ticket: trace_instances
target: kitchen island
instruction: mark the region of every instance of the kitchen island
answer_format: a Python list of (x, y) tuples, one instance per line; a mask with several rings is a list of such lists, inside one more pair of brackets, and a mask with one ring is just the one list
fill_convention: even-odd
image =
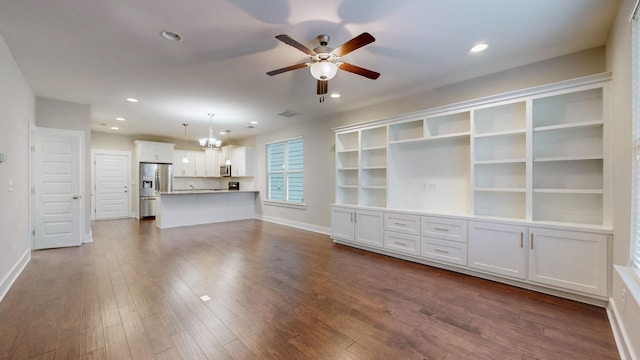
[(245, 191), (235, 190), (182, 190), (184, 191), (161, 192), (156, 205), (156, 226), (162, 229), (168, 228), (247, 219), (253, 219), (255, 215), (255, 198), (258, 191), (252, 190)]

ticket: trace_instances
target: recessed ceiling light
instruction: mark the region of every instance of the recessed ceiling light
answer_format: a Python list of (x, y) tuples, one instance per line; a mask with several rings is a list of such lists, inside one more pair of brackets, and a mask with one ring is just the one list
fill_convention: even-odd
[(481, 52), (487, 49), (488, 47), (489, 46), (485, 43), (481, 43), (474, 46), (470, 49), (470, 52), (474, 53)]
[(255, 125), (259, 123), (256, 121), (251, 121), (250, 124), (251, 124)]
[(220, 131), (219, 134), (222, 135), (226, 135), (226, 132), (224, 131)]
[(177, 42), (182, 41), (182, 37), (178, 34), (170, 31), (162, 31), (161, 34), (162, 37), (168, 40)]
[(128, 102), (137, 103), (139, 100), (135, 98), (126, 98), (126, 99)]
[(341, 94), (337, 93), (333, 93), (329, 96), (331, 96), (331, 98), (340, 98), (341, 96)]
[(116, 117), (115, 119), (119, 121), (125, 121), (125, 118), (121, 117)]
[(113, 126), (112, 125), (111, 130), (119, 130), (119, 127)]

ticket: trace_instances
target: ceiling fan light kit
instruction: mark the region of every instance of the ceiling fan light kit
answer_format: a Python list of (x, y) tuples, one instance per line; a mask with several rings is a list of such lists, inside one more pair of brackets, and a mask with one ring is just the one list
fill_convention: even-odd
[(333, 78), (337, 74), (338, 66), (334, 63), (325, 60), (314, 63), (310, 66), (310, 71), (313, 77), (318, 80), (329, 80)]
[(320, 102), (324, 102), (323, 95), (328, 93), (328, 80), (332, 79), (337, 73), (338, 69), (366, 77), (375, 80), (381, 75), (374, 71), (363, 68), (341, 61), (340, 58), (359, 48), (371, 43), (376, 40), (371, 34), (364, 32), (334, 49), (327, 47), (330, 37), (324, 34), (317, 36), (320, 46), (312, 50), (285, 34), (277, 35), (277, 39), (307, 54), (310, 58), (310, 62), (297, 64), (267, 72), (267, 75), (272, 76), (285, 72), (309, 66), (311, 74), (317, 81), (317, 95), (321, 95)]

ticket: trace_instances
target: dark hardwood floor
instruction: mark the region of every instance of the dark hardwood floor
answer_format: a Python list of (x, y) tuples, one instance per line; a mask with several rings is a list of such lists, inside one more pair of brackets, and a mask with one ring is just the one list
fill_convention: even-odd
[[(33, 258), (0, 305), (0, 359), (363, 359), (619, 359), (604, 309), (334, 244), (327, 236), (255, 220), (158, 230), (152, 221), (116, 220), (93, 222), (93, 243), (74, 248), (33, 251)], [(205, 294), (210, 300), (200, 300)]]

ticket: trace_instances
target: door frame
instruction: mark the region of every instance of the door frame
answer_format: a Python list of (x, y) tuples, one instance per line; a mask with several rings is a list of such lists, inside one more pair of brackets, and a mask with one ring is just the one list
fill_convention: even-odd
[[(37, 136), (42, 134), (73, 136), (77, 138), (79, 142), (78, 166), (79, 176), (79, 189), (78, 193), (85, 196), (85, 138), (85, 132), (78, 130), (72, 130), (34, 126), (30, 128), (29, 145), (29, 185), (30, 189), (29, 194), (29, 215), (30, 239), (31, 249), (35, 250), (35, 229), (36, 225), (35, 218), (36, 215), (35, 210), (35, 178), (36, 170), (35, 147), (37, 144)], [(90, 228), (86, 229), (85, 201), (79, 201), (80, 240), (80, 244), (92, 241), (91, 236), (87, 237), (86, 233), (90, 234)]]
[(131, 170), (131, 151), (110, 150), (104, 149), (91, 149), (91, 189), (90, 193), (91, 199), (91, 220), (95, 220), (96, 210), (95, 191), (96, 193), (96, 176), (95, 171), (96, 159), (96, 155), (113, 155), (124, 156), (126, 157), (127, 171), (126, 175), (128, 188), (127, 195), (127, 216), (128, 218), (132, 217), (131, 194), (132, 192), (131, 187), (132, 183)]

